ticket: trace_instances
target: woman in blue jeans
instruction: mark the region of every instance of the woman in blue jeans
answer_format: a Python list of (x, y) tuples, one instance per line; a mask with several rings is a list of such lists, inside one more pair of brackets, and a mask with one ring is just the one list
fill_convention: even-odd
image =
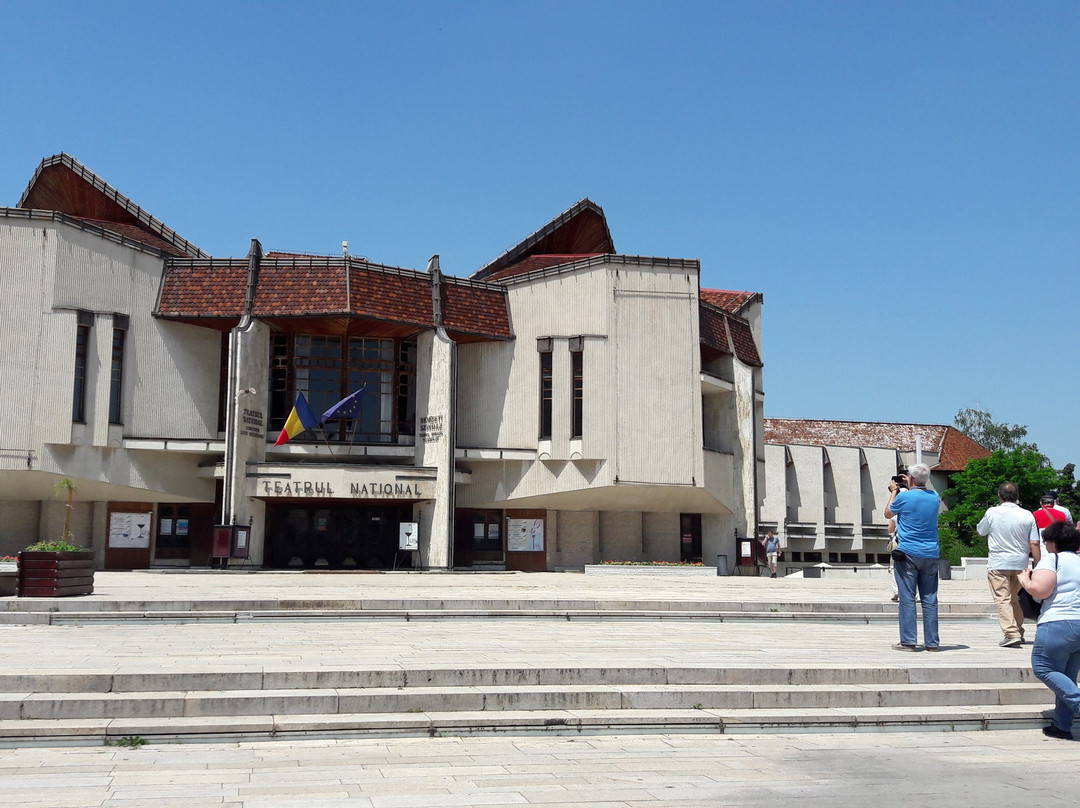
[(1080, 713), (1080, 689), (1077, 685), (1077, 676), (1080, 671), (1080, 558), (1076, 555), (1080, 546), (1080, 532), (1065, 522), (1056, 522), (1045, 529), (1043, 536), (1046, 552), (1035, 569), (1020, 572), (1019, 583), (1033, 596), (1043, 601), (1032, 653), (1032, 668), (1038, 679), (1054, 692), (1056, 698), (1053, 724), (1043, 729), (1043, 734), (1054, 738), (1071, 739), (1074, 718)]

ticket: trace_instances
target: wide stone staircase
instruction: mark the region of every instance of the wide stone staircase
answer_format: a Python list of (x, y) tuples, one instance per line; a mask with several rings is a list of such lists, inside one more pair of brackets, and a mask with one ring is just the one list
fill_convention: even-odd
[[(770, 732), (1000, 729), (1043, 726), (1052, 701), (1048, 690), (1033, 677), (1025, 654), (967, 660), (956, 654), (897, 654), (886, 647), (885, 654), (863, 659), (857, 654), (803, 663), (759, 663), (733, 655), (731, 663), (702, 665), (673, 662), (661, 654), (643, 664), (492, 664), (479, 653), (474, 663), (456, 666), (299, 664), (285, 671), (209, 661), (198, 671), (167, 670), (130, 663), (113, 670), (53, 669), (46, 662), (32, 670), (0, 672), (0, 746), (108, 743), (137, 738), (149, 742), (357, 736), (431, 736), (506, 733), (755, 733)], [(46, 631), (64, 627), (141, 627), (218, 624), (271, 632), (301, 622), (355, 627), (358, 623), (470, 621), (477, 632), (506, 621), (539, 634), (565, 622), (592, 624), (598, 644), (610, 624), (692, 623), (703, 628), (727, 622), (786, 628), (792, 643), (805, 643), (806, 634), (825, 624), (894, 625), (895, 604), (806, 602), (795, 599), (592, 600), (585, 598), (382, 598), (352, 600), (307, 598), (164, 600), (0, 599), (0, 628)], [(990, 619), (989, 604), (941, 604), (941, 623), (959, 627)]]

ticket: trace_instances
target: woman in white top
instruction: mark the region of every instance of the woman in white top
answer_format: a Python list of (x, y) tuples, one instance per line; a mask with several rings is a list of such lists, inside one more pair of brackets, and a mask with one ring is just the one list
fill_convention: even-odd
[(1054, 692), (1056, 698), (1053, 725), (1043, 728), (1043, 733), (1049, 737), (1071, 739), (1073, 720), (1080, 712), (1080, 690), (1077, 686), (1077, 676), (1080, 671), (1080, 558), (1076, 555), (1080, 546), (1080, 535), (1075, 527), (1064, 522), (1056, 522), (1045, 529), (1043, 539), (1048, 550), (1035, 569), (1021, 571), (1018, 581), (1033, 596), (1044, 601), (1037, 625), (1037, 633), (1032, 652), (1032, 668), (1038, 679)]

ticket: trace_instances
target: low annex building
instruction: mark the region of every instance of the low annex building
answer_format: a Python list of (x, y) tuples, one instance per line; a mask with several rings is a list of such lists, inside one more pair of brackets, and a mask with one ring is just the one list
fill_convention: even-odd
[(941, 494), (948, 488), (950, 475), (965, 469), (970, 460), (990, 456), (988, 450), (952, 426), (915, 424), (764, 418), (766, 483), (758, 528), (760, 536), (770, 529), (780, 536), (786, 552), (785, 561), (794, 567), (824, 562), (832, 564), (889, 563), (887, 521), (883, 515), (891, 477), (920, 460), (931, 468), (931, 485)]
[[(6, 281), (0, 304), (0, 365), (10, 381), (0, 449), (0, 552), (11, 553), (41, 537), (60, 538), (67, 502), (54, 488), (65, 477), (78, 486), (71, 520), (75, 541), (93, 546), (99, 567), (120, 569), (162, 565), (205, 565), (216, 559), (264, 567), (568, 569), (603, 560), (733, 559), (737, 536), (753, 535), (765, 458), (762, 422), (761, 294), (700, 289), (697, 260), (618, 255), (602, 208), (585, 198), (467, 278), (443, 275), (436, 255), (424, 271), (382, 265), (363, 258), (273, 252), (253, 238), (245, 258), (211, 258), (65, 153), (43, 160), (15, 208), (0, 208), (0, 262)], [(349, 408), (275, 446), (300, 393), (317, 416), (353, 394)]]

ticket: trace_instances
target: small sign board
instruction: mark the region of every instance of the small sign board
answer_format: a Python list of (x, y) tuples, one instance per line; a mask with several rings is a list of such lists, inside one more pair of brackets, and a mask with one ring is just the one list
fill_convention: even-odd
[(113, 548), (149, 548), (152, 513), (112, 512), (109, 517), (108, 547)]
[(534, 552), (544, 550), (544, 519), (514, 519), (507, 519), (507, 550), (511, 552)]
[(418, 536), (418, 522), (407, 522), (405, 523), (399, 523), (399, 549), (405, 551), (416, 551), (419, 549)]

